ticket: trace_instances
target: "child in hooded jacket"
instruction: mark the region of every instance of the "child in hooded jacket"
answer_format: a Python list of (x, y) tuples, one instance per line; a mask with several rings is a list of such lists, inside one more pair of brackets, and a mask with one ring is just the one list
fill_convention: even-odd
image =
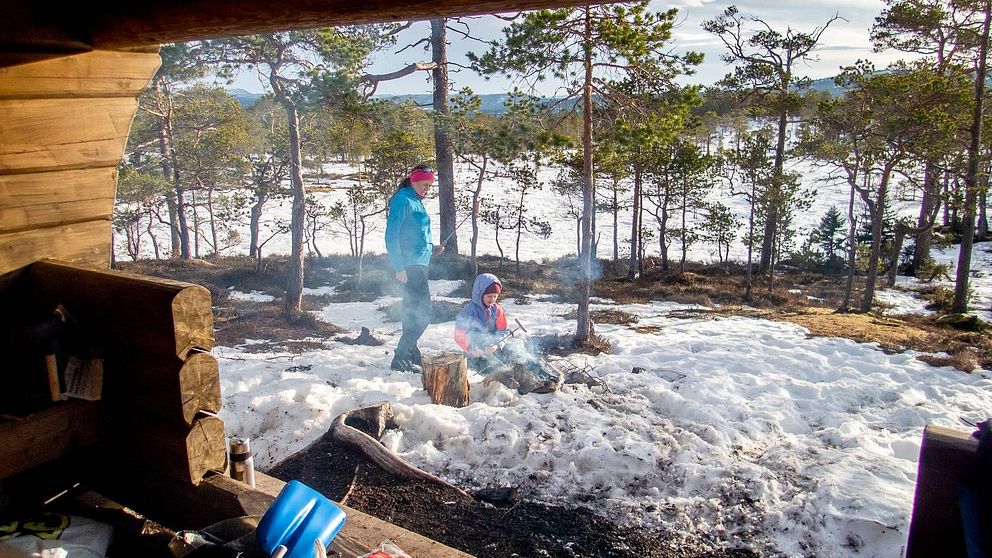
[(507, 328), (507, 319), (503, 309), (499, 305), (497, 301), (502, 288), (501, 282), (495, 275), (488, 273), (479, 275), (474, 281), (470, 303), (460, 311), (456, 318), (454, 339), (470, 358), (470, 366), (481, 371), (495, 364), (493, 354), (496, 349), (496, 344), (505, 336)]
[(485, 382), (498, 381), (512, 388), (516, 388), (519, 393), (547, 393), (557, 390), (559, 382), (540, 370), (540, 366), (533, 357), (530, 362), (522, 362), (515, 352), (496, 348), (509, 334), (506, 314), (497, 302), (503, 286), (494, 274), (485, 273), (479, 275), (474, 281), (470, 303), (457, 314), (454, 336), (456, 342), (469, 356), (469, 366), (478, 372), (487, 376)]

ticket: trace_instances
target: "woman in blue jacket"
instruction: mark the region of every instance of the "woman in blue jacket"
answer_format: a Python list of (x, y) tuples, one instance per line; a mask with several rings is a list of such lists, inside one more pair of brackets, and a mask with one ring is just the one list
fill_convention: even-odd
[(385, 235), (387, 254), (397, 280), (404, 285), (402, 324), (402, 334), (395, 350), (391, 366), (394, 370), (417, 371), (421, 364), (422, 356), (416, 344), (431, 320), (430, 294), (428, 284), (428, 267), (433, 253), (443, 253), (443, 246), (432, 246), (430, 218), (422, 202), (434, 182), (435, 174), (429, 166), (421, 165), (414, 168), (390, 200)]

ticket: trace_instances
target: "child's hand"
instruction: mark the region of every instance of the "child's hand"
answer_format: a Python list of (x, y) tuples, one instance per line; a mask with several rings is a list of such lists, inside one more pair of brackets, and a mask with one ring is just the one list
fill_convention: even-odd
[(475, 357), (479, 357), (494, 353), (496, 349), (494, 345), (481, 348), (475, 348), (471, 349), (467, 352), (468, 356), (475, 358)]

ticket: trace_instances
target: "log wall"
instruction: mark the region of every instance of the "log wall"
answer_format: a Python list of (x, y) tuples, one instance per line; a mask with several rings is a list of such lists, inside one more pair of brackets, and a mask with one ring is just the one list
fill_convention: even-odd
[(116, 189), (116, 169), (122, 158), (130, 126), (137, 109), (137, 98), (161, 63), (155, 47), (128, 51), (95, 51), (0, 68), (0, 275), (42, 259), (51, 258), (98, 267), (109, 267), (111, 259), (111, 217)]
[[(100, 465), (111, 479), (126, 473), (156, 479), (169, 478), (176, 482), (196, 486), (208, 472), (223, 472), (227, 464), (227, 444), (223, 422), (215, 414), (222, 406), (217, 360), (208, 352), (213, 346), (212, 310), (209, 290), (199, 285), (48, 260), (37, 262), (0, 277), (0, 309), (6, 309), (9, 323), (20, 317), (25, 323), (7, 324), (9, 337), (14, 338), (19, 328), (52, 319), (55, 307), (65, 314), (74, 337), (65, 340), (78, 348), (71, 354), (103, 358), (103, 397), (95, 407), (79, 401), (45, 402), (46, 409), (23, 416), (0, 417), (0, 438), (12, 442), (0, 445), (0, 479), (92, 446), (98, 450)], [(42, 370), (37, 366), (38, 346), (7, 347), (7, 353), (24, 356), (7, 372), (15, 378), (40, 379)], [(0, 398), (0, 402), (14, 409), (19, 401)], [(68, 354), (59, 353), (59, 369), (64, 369)]]

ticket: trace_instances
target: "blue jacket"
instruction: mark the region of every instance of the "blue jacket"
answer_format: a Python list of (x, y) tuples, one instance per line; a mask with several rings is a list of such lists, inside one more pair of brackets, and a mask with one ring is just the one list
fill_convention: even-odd
[(432, 253), (431, 228), (430, 218), (421, 200), (417, 195), (413, 187), (408, 186), (398, 190), (390, 200), (385, 233), (385, 241), (389, 262), (396, 272), (403, 271), (406, 267), (414, 265), (429, 265)]
[(455, 341), (467, 352), (471, 350), (482, 348), (499, 340), (507, 328), (507, 319), (503, 310), (497, 303), (489, 307), (484, 306), (482, 302), (483, 293), (493, 283), (501, 284), (496, 275), (485, 273), (479, 275), (474, 281), (470, 303), (460, 311), (456, 318)]

